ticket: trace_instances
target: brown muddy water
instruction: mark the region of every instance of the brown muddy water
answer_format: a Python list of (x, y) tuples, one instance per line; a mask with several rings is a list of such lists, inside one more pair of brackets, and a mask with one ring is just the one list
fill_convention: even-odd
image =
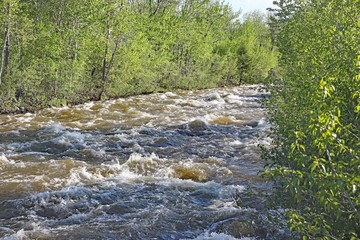
[(47, 109), (35, 114), (0, 115), (0, 239), (272, 239), (263, 220), (266, 213), (263, 205), (264, 197), (259, 197), (271, 189), (258, 175), (263, 166), (258, 147), (259, 144), (269, 145), (271, 140), (268, 136), (270, 126), (265, 120), (265, 111), (260, 102), (263, 94), (257, 85), (196, 91), (160, 93), (101, 102), (91, 102), (79, 106)]

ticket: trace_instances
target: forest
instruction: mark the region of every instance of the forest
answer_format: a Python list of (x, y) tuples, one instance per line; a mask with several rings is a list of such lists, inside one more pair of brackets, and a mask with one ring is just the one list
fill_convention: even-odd
[(240, 13), (233, 11), (230, 6), (220, 1), (207, 0), (32, 0), (1, 0), (0, 5), (0, 49), (1, 53), (0, 66), (0, 111), (6, 113), (34, 111), (51, 106), (71, 105), (92, 100), (102, 100), (124, 96), (179, 89), (195, 89), (234, 85), (238, 85), (242, 82), (255, 83), (263, 81), (271, 68), (275, 67), (277, 63), (276, 53), (264, 13), (254, 12), (240, 18)]
[(274, 140), (272, 148), (264, 151), (264, 158), (269, 162), (265, 175), (274, 182), (276, 192), (275, 205), (286, 210), (289, 227), (294, 232), (293, 239), (360, 239), (360, 215), (359, 211), (360, 201), (360, 44), (360, 0), (330, 0), (312, 1), (290, 0), (281, 0), (273, 2), (278, 6), (272, 10), (271, 25), (280, 54), (279, 59), (280, 75), (271, 76), (271, 97), (267, 104), (269, 108), (269, 120), (274, 125), (273, 134)]

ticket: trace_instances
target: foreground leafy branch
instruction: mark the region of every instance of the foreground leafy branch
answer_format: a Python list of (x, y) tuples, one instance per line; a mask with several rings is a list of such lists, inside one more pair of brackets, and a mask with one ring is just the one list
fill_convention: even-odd
[(281, 81), (272, 86), (272, 96), (268, 104), (270, 111), (270, 119), (274, 126), (275, 139), (273, 148), (263, 154), (270, 163), (264, 175), (275, 181), (277, 202), (280, 206), (287, 208), (290, 228), (297, 233), (293, 236), (305, 239), (358, 239), (360, 235), (360, 194), (359, 190), (360, 182), (360, 103), (359, 98), (360, 80), (359, 76), (360, 42), (359, 38), (360, 26), (360, 1), (323, 0), (321, 1), (277, 1), (280, 8), (273, 19), (278, 34), (276, 39), (281, 55), (280, 59), (283, 75)]

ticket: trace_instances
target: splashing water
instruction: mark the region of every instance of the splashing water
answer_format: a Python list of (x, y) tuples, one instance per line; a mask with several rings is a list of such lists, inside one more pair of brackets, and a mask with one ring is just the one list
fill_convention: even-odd
[(171, 93), (160, 93), (101, 102), (92, 102), (73, 107), (47, 109), (35, 114), (9, 115), (0, 116), (0, 228), (0, 237), (4, 239), (212, 239), (251, 239), (266, 238), (266, 233), (259, 220), (259, 200), (249, 197), (249, 188), (254, 192), (266, 192), (270, 188), (257, 174), (263, 165), (259, 156), (258, 144), (269, 145), (271, 140), (267, 135), (269, 128), (260, 101), (262, 93), (256, 85), (241, 87)]

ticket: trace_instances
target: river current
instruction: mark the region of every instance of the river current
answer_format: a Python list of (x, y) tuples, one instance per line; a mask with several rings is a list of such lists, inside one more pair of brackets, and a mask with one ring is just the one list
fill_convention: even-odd
[(91, 102), (73, 107), (51, 108), (35, 113), (0, 116), (0, 239), (205, 239), (270, 239), (264, 222), (264, 197), (271, 187), (258, 176), (264, 165), (260, 157), (259, 144), (269, 145), (271, 141), (268, 135), (270, 126), (265, 119), (265, 110), (260, 101), (264, 93), (256, 84), (247, 86), (196, 91), (170, 92), (130, 97), (100, 102)]

